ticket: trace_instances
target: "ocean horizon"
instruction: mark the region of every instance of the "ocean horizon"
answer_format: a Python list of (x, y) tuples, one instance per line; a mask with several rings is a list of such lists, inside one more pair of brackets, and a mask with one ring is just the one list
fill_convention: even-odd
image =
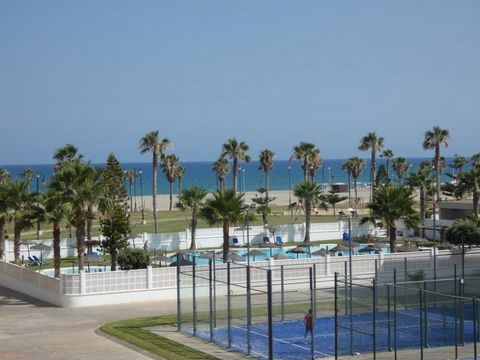
[[(270, 190), (286, 190), (303, 181), (302, 161), (275, 160), (270, 175)], [(207, 161), (181, 162), (186, 169), (183, 181), (183, 189), (194, 185), (205, 187), (209, 192), (217, 189), (216, 173), (212, 170), (212, 162)], [(254, 191), (265, 186), (263, 170), (259, 170), (259, 161), (252, 161), (248, 163), (240, 162), (240, 168), (238, 186), (238, 191)], [(316, 172), (315, 179), (318, 183), (326, 185), (337, 183), (348, 183), (347, 173), (340, 168), (347, 159), (324, 159), (322, 165)], [(152, 165), (148, 162), (134, 162), (132, 163), (121, 163), (122, 168), (126, 170), (131, 169), (142, 170), (142, 182), (138, 176), (132, 195), (140, 196), (142, 187), (144, 195), (152, 195)], [(13, 178), (18, 177), (23, 170), (28, 167), (40, 175), (39, 180), (39, 187), (40, 191), (44, 190), (44, 183), (53, 173), (54, 163), (50, 164), (35, 164), (7, 165), (1, 166), (9, 171)], [(169, 194), (169, 185), (160, 168), (158, 172), (158, 194)], [(367, 162), (358, 180), (359, 186), (366, 186), (369, 182), (369, 171), (370, 161), (365, 158)], [(407, 158), (406, 161), (412, 165), (411, 171), (415, 171), (423, 160), (431, 160), (431, 158), (423, 157), (421, 158)], [(451, 172), (452, 168), (448, 167), (442, 171), (442, 181), (448, 181), (451, 179), (446, 174)], [(391, 167), (389, 173), (392, 181), (397, 182), (397, 176)], [(377, 161), (377, 166), (386, 165), (386, 159), (380, 157)], [(232, 180), (232, 168), (227, 177), (227, 186), (231, 186)], [(34, 178), (31, 185), (33, 191), (37, 188), (36, 179)], [(92, 166), (103, 167), (105, 163), (93, 163)], [(178, 180), (174, 185), (174, 192), (178, 192)], [(446, 163), (450, 164), (453, 158), (446, 158)]]

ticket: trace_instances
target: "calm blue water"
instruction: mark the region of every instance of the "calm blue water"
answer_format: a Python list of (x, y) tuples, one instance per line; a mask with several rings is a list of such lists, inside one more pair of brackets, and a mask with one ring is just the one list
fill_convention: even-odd
[[(289, 182), (293, 186), (303, 181), (303, 172), (299, 161), (290, 162), (285, 160), (276, 160), (270, 175), (270, 190), (289, 190)], [(212, 162), (186, 162), (181, 164), (186, 168), (183, 184), (184, 188), (194, 185), (202, 186), (211, 191), (216, 190), (216, 174), (211, 168)], [(338, 183), (347, 183), (347, 173), (340, 168), (346, 159), (325, 159), (321, 168), (317, 172), (315, 176), (316, 181), (323, 184)], [(259, 166), (258, 160), (239, 165), (246, 170), (241, 172), (238, 188), (239, 191), (255, 191), (260, 187), (264, 187), (264, 175), (262, 171), (258, 170)], [(142, 181), (143, 195), (152, 195), (152, 167), (150, 163), (122, 163), (123, 169), (139, 169), (143, 170)], [(29, 167), (42, 175), (39, 179), (39, 188), (42, 189), (42, 179), (51, 176), (53, 169), (53, 164), (41, 165), (2, 165), (16, 178), (24, 168)], [(158, 184), (158, 194), (168, 194), (168, 183), (161, 171), (159, 169)], [(369, 182), (369, 165), (368, 161), (358, 181), (360, 186)], [(406, 160), (413, 165), (411, 170), (415, 172), (421, 162), (431, 158), (412, 158)], [(140, 195), (140, 177), (136, 182), (133, 195)], [(227, 185), (231, 187), (232, 177), (232, 170), (227, 178)], [(377, 166), (387, 163), (384, 159), (377, 159)], [(391, 169), (390, 175), (395, 182), (397, 177)], [(36, 180), (34, 179), (31, 186), (33, 191), (36, 187)], [(443, 174), (444, 181), (451, 180)], [(451, 163), (452, 159), (447, 157), (446, 162)], [(100, 168), (104, 164), (95, 164)], [(449, 168), (443, 172), (451, 172)], [(175, 185), (175, 193), (178, 185)], [(291, 170), (287, 169), (291, 165)]]

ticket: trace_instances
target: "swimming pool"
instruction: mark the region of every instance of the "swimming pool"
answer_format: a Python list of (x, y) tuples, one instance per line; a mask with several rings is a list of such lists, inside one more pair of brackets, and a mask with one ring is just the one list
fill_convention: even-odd
[[(99, 266), (85, 265), (84, 269), (86, 273), (108, 272), (110, 272), (111, 271), (110, 266)], [(74, 266), (76, 267), (65, 267), (61, 268), (61, 273), (70, 275), (79, 273), (78, 268), (78, 267)], [(54, 275), (54, 268), (51, 268), (47, 269), (39, 270), (38, 272), (42, 274), (51, 277), (55, 276)]]

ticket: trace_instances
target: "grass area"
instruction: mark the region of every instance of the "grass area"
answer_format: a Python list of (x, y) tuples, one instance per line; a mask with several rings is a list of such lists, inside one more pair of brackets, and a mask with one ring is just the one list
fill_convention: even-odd
[(176, 315), (168, 315), (164, 316), (132, 319), (119, 321), (107, 324), (99, 328), (103, 332), (138, 347), (169, 360), (183, 360), (196, 359), (215, 360), (216, 358), (207, 354), (148, 331), (144, 328), (166, 325), (176, 324)]
[[(161, 232), (177, 232), (184, 231), (188, 228), (191, 215), (190, 211), (184, 212), (177, 210), (171, 211), (158, 211), (158, 226)], [(268, 216), (269, 225), (304, 223), (304, 215), (294, 213), (290, 215), (286, 206), (272, 206), (272, 215)], [(146, 224), (141, 224), (141, 220), (142, 216), (140, 211), (131, 213), (132, 233), (154, 233), (153, 211), (145, 211), (145, 216)], [(313, 215), (311, 218), (312, 223), (317, 223), (338, 221), (338, 216), (328, 215)], [(51, 224), (45, 223), (41, 223), (40, 229), (43, 233), (40, 237), (41, 240), (46, 239), (52, 239), (52, 228)], [(32, 229), (22, 232), (22, 240), (36, 240), (36, 226)], [(100, 227), (99, 222), (96, 218), (93, 222), (92, 235), (95, 236), (100, 234)], [(6, 227), (7, 234), (9, 234), (9, 240), (13, 239), (13, 224), (8, 223)], [(65, 224), (61, 230), (61, 234), (62, 238), (69, 236), (70, 230)], [(263, 225), (260, 215), (256, 215), (255, 220), (249, 225)], [(205, 221), (200, 220), (197, 228), (206, 228), (210, 227)], [(75, 236), (75, 230), (72, 226), (71, 232), (73, 237)]]

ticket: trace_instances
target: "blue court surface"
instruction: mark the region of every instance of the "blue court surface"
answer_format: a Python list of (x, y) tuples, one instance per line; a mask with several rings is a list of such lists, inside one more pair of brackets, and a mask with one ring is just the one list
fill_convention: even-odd
[[(420, 324), (420, 310), (397, 310), (396, 317), (396, 330), (394, 330), (393, 313), (381, 312), (376, 313), (375, 329), (376, 333), (376, 348), (377, 352), (387, 351), (395, 346), (395, 340), (397, 349), (415, 348), (419, 349), (422, 342), (429, 347), (444, 346), (453, 346), (455, 342), (455, 334), (466, 343), (473, 343), (473, 322), (471, 318), (471, 312), (466, 308), (463, 313), (463, 321), (460, 320), (461, 316), (457, 312), (457, 316), (447, 309), (439, 307), (427, 311), (427, 320), (422, 314), (422, 328)], [(302, 359), (311, 359), (311, 337), (305, 338), (303, 320), (299, 319), (273, 323), (274, 353), (274, 358), (279, 360)], [(353, 349), (350, 342), (350, 316), (338, 316), (339, 321), (338, 336), (338, 349), (339, 355), (348, 355), (352, 353), (369, 353), (373, 351), (373, 315), (369, 314), (357, 314), (353, 316)], [(319, 317), (315, 320), (314, 335), (315, 358), (333, 357), (335, 353), (335, 317)], [(252, 323), (250, 327), (251, 333), (251, 356), (261, 359), (268, 358), (268, 328), (266, 323)], [(238, 321), (232, 321), (231, 342), (232, 349), (243, 353), (247, 353), (247, 328), (245, 323), (238, 324)], [(226, 327), (216, 327), (214, 331), (214, 342), (224, 347), (228, 344), (228, 332)], [(206, 323), (198, 325), (197, 336), (205, 340), (209, 340), (209, 327)], [(422, 341), (420, 335), (423, 330)]]

